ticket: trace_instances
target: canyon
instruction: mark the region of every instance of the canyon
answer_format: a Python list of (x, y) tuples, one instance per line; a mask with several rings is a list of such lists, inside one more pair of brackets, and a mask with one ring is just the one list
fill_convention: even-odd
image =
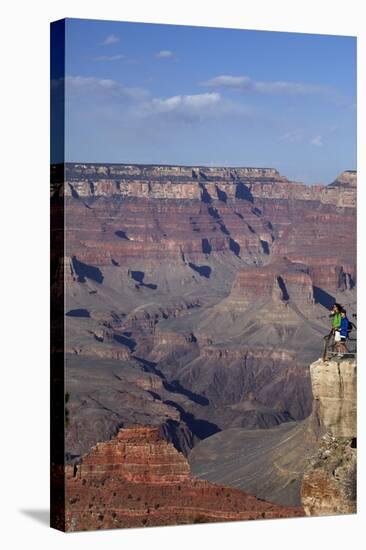
[(287, 506), (302, 506), (307, 516), (356, 513), (356, 474), (357, 440), (356, 412), (357, 396), (357, 370), (355, 358), (336, 358), (325, 362), (320, 359), (310, 365), (310, 373), (313, 397), (312, 413), (305, 420), (287, 423), (267, 430), (251, 430), (235, 428), (224, 430), (200, 442), (189, 454), (189, 460), (194, 477), (238, 488), (258, 497)]
[[(308, 459), (315, 453), (324, 430), (315, 413), (310, 365), (322, 355), (323, 337), (329, 330), (329, 308), (336, 299), (347, 308), (350, 318), (356, 311), (356, 172), (346, 170), (328, 185), (306, 185), (288, 180), (275, 169), (266, 168), (101, 164), (68, 164), (52, 167), (52, 203), (54, 212), (64, 210), (65, 253), (59, 264), (55, 254), (54, 273), (63, 273), (65, 284), (65, 316), (57, 322), (65, 329), (66, 459), (69, 469), (80, 469), (96, 444), (115, 440), (126, 429), (138, 426), (157, 428), (161, 437), (188, 463), (196, 483), (212, 482), (291, 509), (301, 507), (301, 479)], [(223, 465), (237, 452), (244, 457), (237, 465), (243, 483), (232, 486), (233, 471)], [(214, 461), (222, 468), (211, 480)], [(70, 528), (84, 528), (80, 515), (74, 524)], [(298, 448), (302, 450), (302, 460), (295, 466)], [(259, 460), (259, 476), (251, 474)], [(81, 469), (72, 482), (80, 484)]]

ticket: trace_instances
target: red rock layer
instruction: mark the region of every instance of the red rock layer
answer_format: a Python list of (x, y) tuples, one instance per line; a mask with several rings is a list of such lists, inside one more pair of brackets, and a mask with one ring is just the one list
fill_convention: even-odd
[(78, 468), (80, 479), (101, 475), (112, 476), (119, 476), (132, 483), (166, 483), (166, 484), (183, 482), (189, 479), (189, 466), (183, 455), (178, 453), (172, 444), (168, 444), (159, 437), (158, 429), (150, 427), (127, 429), (121, 430), (114, 439), (108, 442), (98, 443), (88, 455), (84, 456), (82, 463)]
[(232, 288), (231, 298), (250, 303), (261, 299), (271, 297), (275, 299), (284, 300), (292, 299), (297, 303), (311, 304), (314, 302), (313, 291), (313, 283), (309, 274), (309, 270), (306, 264), (297, 263), (286, 260), (281, 260), (265, 266), (261, 266), (242, 268), (238, 272)]
[(261, 240), (271, 243), (273, 239), (266, 222), (253, 213), (251, 203), (240, 201), (235, 209), (220, 201), (220, 208), (211, 206), (202, 202), (199, 197), (194, 201), (170, 200), (153, 200), (139, 196), (125, 200), (113, 202), (111, 197), (100, 197), (87, 208), (84, 202), (67, 197), (65, 204), (67, 214), (65, 227), (66, 233), (66, 251), (69, 256), (75, 256), (81, 261), (89, 264), (101, 266), (111, 266), (112, 259), (122, 265), (129, 265), (131, 261), (143, 259), (151, 264), (162, 259), (184, 261), (184, 255), (194, 258), (205, 258), (203, 238), (211, 252), (231, 251), (233, 239), (237, 244), (238, 253), (245, 256), (249, 254), (263, 255)]
[(274, 258), (286, 257), (294, 261), (304, 262), (309, 266), (314, 285), (332, 291), (342, 290), (355, 285), (356, 231), (356, 174), (350, 171), (342, 173), (330, 186), (308, 185), (291, 182), (272, 169), (120, 165), (67, 165), (65, 194), (66, 230), (66, 254), (90, 265), (102, 267), (111, 265), (128, 266), (143, 259), (143, 271), (156, 269), (157, 263), (166, 260), (182, 266), (193, 260), (200, 265), (217, 254), (225, 253), (233, 259), (240, 258), (249, 264), (263, 264)]
[(77, 467), (67, 466), (66, 471), (66, 530), (71, 531), (161, 525), (188, 524), (193, 523), (302, 516), (304, 512), (299, 508), (283, 507), (259, 500), (237, 489), (229, 488), (193, 478), (187, 461), (173, 446), (160, 438), (158, 427), (137, 427), (121, 430), (112, 441), (99, 444), (87, 455)]

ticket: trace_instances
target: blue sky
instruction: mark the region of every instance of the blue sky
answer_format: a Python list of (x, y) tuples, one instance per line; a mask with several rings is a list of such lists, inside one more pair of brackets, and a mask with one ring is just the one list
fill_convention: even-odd
[(342, 169), (356, 169), (356, 38), (348, 37), (137, 23), (68, 19), (66, 25), (66, 161), (107, 162), (275, 167), (291, 179), (308, 183), (330, 183)]

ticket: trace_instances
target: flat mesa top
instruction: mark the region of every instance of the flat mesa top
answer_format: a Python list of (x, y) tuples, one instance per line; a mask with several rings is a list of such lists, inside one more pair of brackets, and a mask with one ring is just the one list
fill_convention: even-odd
[[(108, 181), (116, 186), (119, 194), (121, 181), (161, 185), (168, 184), (172, 186), (190, 184), (194, 184), (201, 188), (207, 185), (217, 185), (222, 184), (236, 186), (244, 184), (250, 187), (258, 183), (261, 188), (271, 189), (281, 193), (291, 192), (300, 193), (307, 195), (325, 190), (335, 193), (346, 191), (355, 194), (357, 185), (357, 172), (353, 170), (346, 170), (340, 173), (334, 181), (325, 183), (316, 183), (308, 185), (298, 181), (290, 180), (274, 168), (246, 167), (169, 165), (165, 164), (87, 163), (69, 163), (51, 165), (51, 179), (52, 185), (65, 181), (79, 184), (85, 182), (92, 187), (92, 194), (99, 194), (94, 185), (105, 185)], [(102, 189), (103, 193), (111, 194), (106, 189)]]
[(192, 169), (223, 170), (228, 170), (269, 171), (278, 173), (278, 170), (271, 167), (265, 167), (257, 166), (259, 167), (236, 165), (235, 166), (194, 164), (190, 165), (186, 164), (170, 164), (160, 163), (162, 164), (154, 163), (134, 163), (96, 162), (64, 162), (65, 166), (70, 167), (122, 167), (138, 167), (142, 169), (145, 168), (162, 168)]

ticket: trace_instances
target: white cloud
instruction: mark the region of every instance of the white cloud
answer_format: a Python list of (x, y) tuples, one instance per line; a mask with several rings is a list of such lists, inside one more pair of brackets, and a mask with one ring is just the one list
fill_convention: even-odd
[(220, 94), (216, 93), (206, 93), (202, 94), (173, 96), (166, 99), (153, 99), (151, 103), (152, 108), (160, 112), (165, 112), (177, 110), (183, 108), (187, 108), (191, 110), (200, 110), (210, 108), (220, 102), (221, 98)]
[[(241, 104), (222, 97), (219, 92), (211, 92), (163, 97), (153, 97), (149, 91), (143, 88), (135, 88), (126, 86), (112, 79), (101, 79), (93, 77), (79, 76), (68, 76), (65, 80), (67, 98), (71, 101), (92, 104), (98, 107), (98, 111), (102, 108), (110, 114), (114, 112), (117, 118), (123, 115), (137, 119), (154, 118), (154, 122), (174, 121), (186, 123), (193, 123), (225, 117), (247, 117), (253, 115), (253, 109)], [(57, 86), (59, 81), (52, 83)]]
[(254, 80), (247, 76), (220, 75), (201, 83), (202, 86), (218, 88), (227, 88), (236, 89), (244, 91), (250, 91), (260, 93), (280, 93), (299, 94), (320, 93), (325, 91), (325, 88), (321, 86), (304, 83), (288, 81), (264, 81)]
[(321, 135), (315, 135), (311, 140), (311, 144), (315, 146), (319, 147), (323, 146), (323, 139)]
[(109, 45), (117, 43), (120, 41), (120, 38), (117, 36), (113, 34), (110, 35), (109, 34), (101, 44), (104, 45)]
[(156, 55), (157, 58), (170, 58), (174, 56), (173, 52), (169, 50), (160, 50)]
[(67, 91), (73, 94), (78, 94), (99, 95), (103, 96), (107, 95), (110, 97), (127, 99), (139, 101), (145, 100), (150, 95), (145, 89), (136, 87), (127, 87), (111, 79), (98, 79), (94, 77), (74, 76), (67, 76), (65, 80)]
[(153, 98), (139, 105), (135, 111), (136, 115), (141, 117), (152, 116), (159, 116), (159, 118), (178, 119), (187, 122), (193, 122), (209, 116), (216, 116), (218, 108), (222, 107), (222, 99), (220, 93), (202, 93), (204, 94), (184, 95), (178, 95), (165, 98)]
[(319, 86), (295, 82), (287, 81), (274, 81), (264, 82), (258, 81), (254, 83), (254, 90), (263, 93), (279, 93), (302, 94), (310, 94), (322, 92), (325, 90)]
[(226, 99), (216, 92), (187, 95), (178, 95), (165, 98), (153, 98), (138, 105), (134, 108), (134, 114), (139, 117), (147, 117), (151, 116), (159, 118), (161, 120), (168, 120), (192, 123), (210, 119), (214, 119), (233, 116), (238, 117), (247, 117), (253, 113), (247, 106)]
[(247, 87), (251, 81), (249, 77), (243, 76), (239, 76), (221, 75), (208, 80), (208, 81), (202, 83), (203, 86), (216, 87), (242, 88)]
[(113, 61), (125, 59), (127, 57), (123, 54), (115, 54), (117, 55), (113, 55), (107, 56), (109, 55), (103, 55), (95, 57), (95, 60), (98, 61)]
[(197, 94), (187, 95), (178, 95), (165, 98), (152, 98), (136, 106), (134, 110), (134, 114), (139, 117), (145, 117), (152, 116), (157, 117), (162, 120), (177, 120), (190, 123), (227, 116), (247, 116), (252, 113), (247, 106), (232, 102), (222, 97), (220, 93), (214, 92)]
[(299, 129), (290, 130), (286, 132), (279, 137), (280, 140), (289, 143), (294, 143), (302, 141), (302, 140), (304, 136), (304, 132), (303, 130), (299, 128)]

